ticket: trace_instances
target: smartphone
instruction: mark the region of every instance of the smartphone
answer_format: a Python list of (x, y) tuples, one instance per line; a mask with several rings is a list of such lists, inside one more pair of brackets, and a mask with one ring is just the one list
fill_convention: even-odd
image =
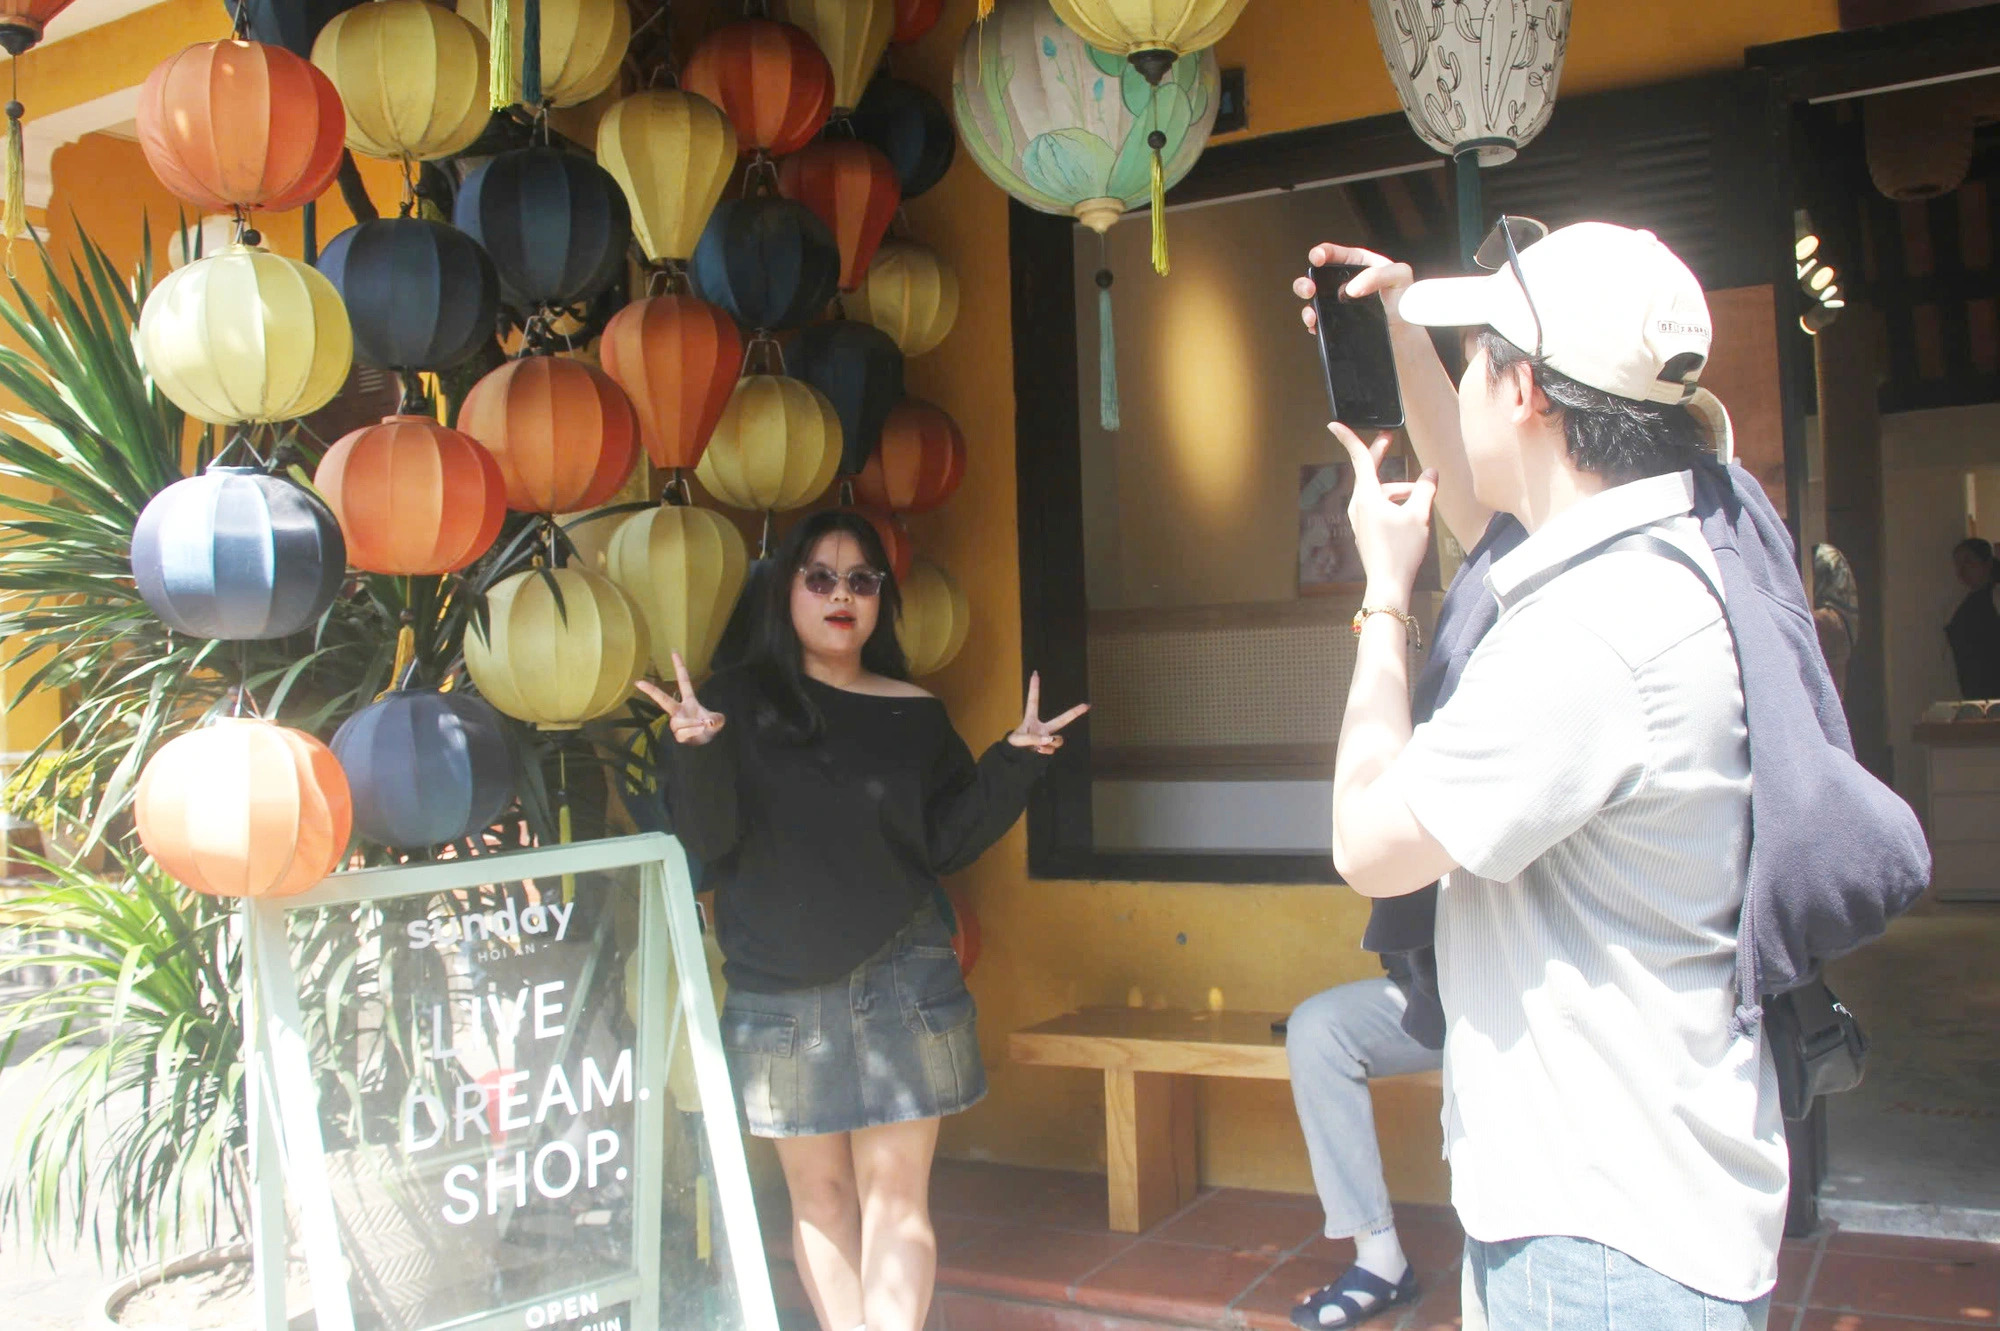
[(1385, 309), (1378, 294), (1351, 300), (1342, 295), (1348, 282), (1364, 270), (1358, 265), (1325, 265), (1309, 269), (1316, 292), (1312, 304), (1316, 314), (1318, 343), (1333, 419), (1360, 431), (1396, 429), (1405, 422)]

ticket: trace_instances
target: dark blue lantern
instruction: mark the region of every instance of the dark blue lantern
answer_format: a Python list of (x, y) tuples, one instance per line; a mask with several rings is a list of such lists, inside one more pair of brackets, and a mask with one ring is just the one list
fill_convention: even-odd
[(779, 196), (724, 200), (714, 210), (692, 257), (690, 273), (698, 295), (725, 309), (749, 330), (771, 331), (800, 326), (820, 316), (837, 291), (841, 264), (838, 246), (829, 228), (804, 205)]
[(336, 286), (353, 326), (356, 359), (363, 365), (392, 370), (442, 370), (460, 363), (494, 340), (499, 306), (499, 284), (494, 264), (476, 240), (456, 227), (409, 216), (364, 222), (332, 238), (315, 265)]
[(355, 828), (366, 838), (390, 847), (411, 848), (435, 846), (474, 836), (492, 824), (513, 797), (512, 760), (504, 722), (493, 706), (470, 694), (400, 689), (356, 712), (337, 731), (330, 746), (347, 775), (352, 797)]
[(233, 21), (241, 11), (248, 39), (269, 45), (281, 46), (304, 58), (310, 59), (314, 43), (321, 29), (337, 15), (356, 6), (364, 0), (232, 0), (226, 6)]
[(857, 138), (881, 150), (895, 167), (905, 201), (925, 193), (942, 179), (954, 161), (957, 139), (952, 119), (941, 102), (923, 87), (884, 75), (874, 79), (849, 119)]
[(131, 540), (131, 562), (138, 590), (154, 613), (172, 629), (197, 637), (231, 640), (284, 638), (316, 622), (332, 603), (344, 580), (347, 553), (337, 520), (323, 502), (302, 487), (250, 468), (211, 467), (203, 474), (174, 483), (153, 498), (140, 515)]
[(843, 427), (842, 475), (858, 474), (878, 445), (884, 421), (904, 396), (904, 356), (892, 338), (871, 324), (840, 319), (808, 327), (786, 348), (786, 371), (816, 388), (830, 400)]
[(612, 176), (589, 158), (540, 145), (499, 154), (473, 170), (460, 187), (454, 211), (456, 225), (484, 247), (496, 267), (506, 303), (520, 312), (573, 305), (603, 292), (621, 273), (632, 234), (628, 201)]

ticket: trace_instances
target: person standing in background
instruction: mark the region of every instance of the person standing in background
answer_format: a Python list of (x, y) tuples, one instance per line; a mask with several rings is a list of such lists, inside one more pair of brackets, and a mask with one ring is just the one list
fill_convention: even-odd
[(1813, 614), (1820, 645), (1837, 693), (1844, 699), (1848, 666), (1859, 636), (1860, 614), (1857, 584), (1851, 567), (1843, 552), (1830, 544), (1820, 543), (1813, 550)]
[(1986, 699), (2000, 697), (2000, 602), (2000, 588), (1996, 588), (1993, 549), (1988, 541), (1973, 536), (1960, 542), (1952, 551), (1952, 565), (1958, 581), (1969, 590), (1944, 629), (1956, 669), (1961, 699)]

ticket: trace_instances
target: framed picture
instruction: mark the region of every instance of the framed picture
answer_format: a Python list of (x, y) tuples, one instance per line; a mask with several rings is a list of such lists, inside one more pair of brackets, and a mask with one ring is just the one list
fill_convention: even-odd
[[(1325, 595), (1362, 590), (1365, 577), (1346, 511), (1354, 489), (1352, 465), (1344, 459), (1335, 462), (1304, 465), (1300, 468), (1298, 566), (1300, 596)], [(1417, 578), (1416, 590), (1435, 591), (1441, 587), (1438, 552), (1435, 539)], [(1378, 474), (1385, 483), (1409, 480), (1411, 463), (1407, 454), (1393, 454), (1383, 459)]]

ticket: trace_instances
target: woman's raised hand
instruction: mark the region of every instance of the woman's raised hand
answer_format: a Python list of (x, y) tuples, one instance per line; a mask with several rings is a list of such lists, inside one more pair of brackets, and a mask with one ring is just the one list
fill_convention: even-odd
[(1064, 742), (1059, 732), (1089, 710), (1089, 704), (1079, 704), (1055, 718), (1045, 721), (1040, 718), (1040, 691), (1039, 672), (1031, 673), (1023, 719), (1019, 727), (1007, 736), (1008, 742), (1017, 747), (1033, 748), (1044, 756), (1054, 754)]
[(666, 712), (673, 738), (680, 744), (705, 745), (718, 733), (725, 723), (724, 715), (709, 710), (700, 703), (695, 694), (694, 687), (684, 662), (677, 652), (671, 657), (675, 669), (678, 698), (649, 681), (639, 680), (637, 687)]

